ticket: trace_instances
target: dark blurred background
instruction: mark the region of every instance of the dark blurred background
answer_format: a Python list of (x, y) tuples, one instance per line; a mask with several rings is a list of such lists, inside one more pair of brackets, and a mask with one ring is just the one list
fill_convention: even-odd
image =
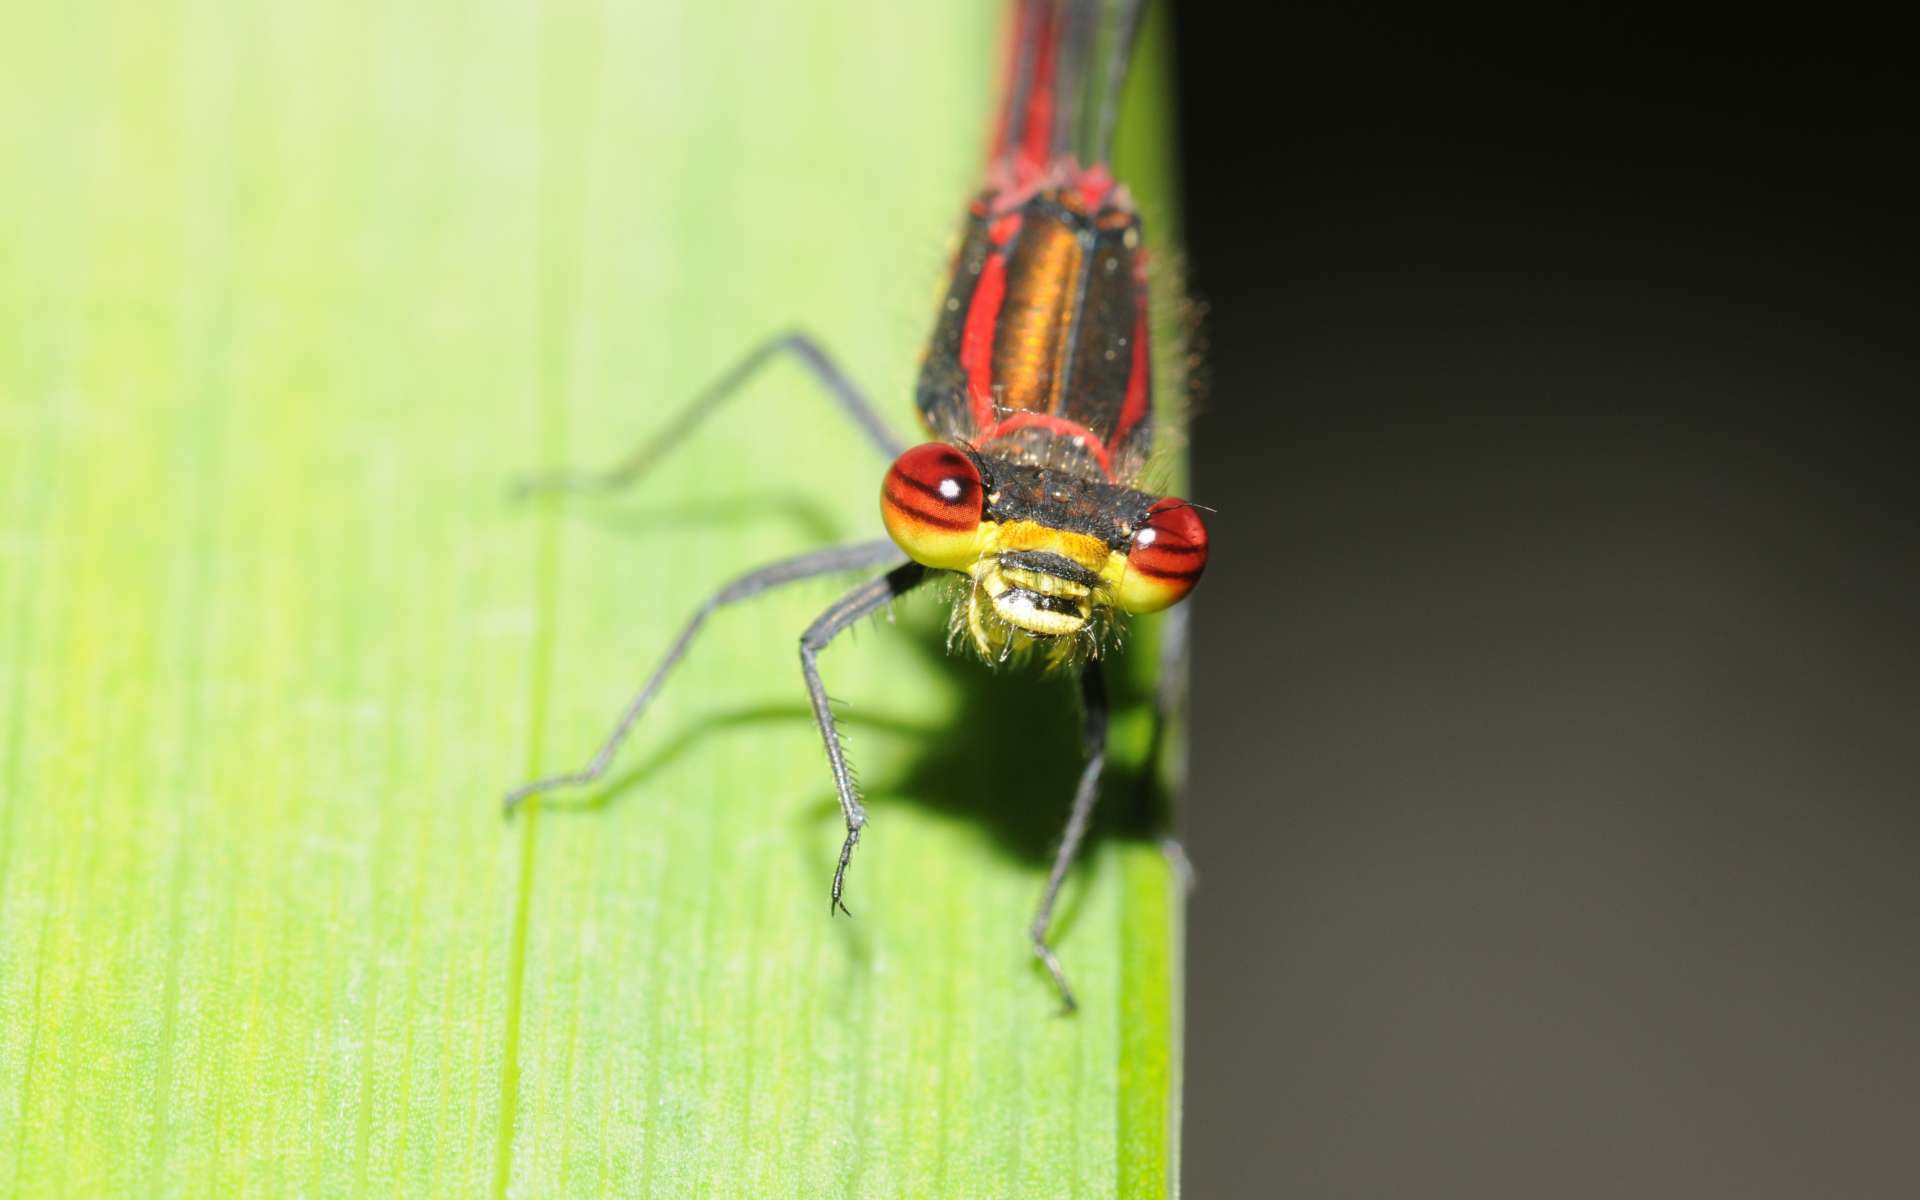
[(1920, 637), (1916, 637), (1915, 313), (1913, 68), (1904, 39), (1829, 6), (1771, 19), (1758, 11), (1539, 7), (1529, 10), (1179, 4), (1185, 228), (1193, 286), (1206, 302), (1211, 384), (1195, 429), (1195, 498), (1214, 506), (1214, 561), (1197, 599), (1192, 790), (1184, 821), (1199, 883), (1192, 899), (1184, 1176), (1189, 1196), (1920, 1196), (1920, 751)]

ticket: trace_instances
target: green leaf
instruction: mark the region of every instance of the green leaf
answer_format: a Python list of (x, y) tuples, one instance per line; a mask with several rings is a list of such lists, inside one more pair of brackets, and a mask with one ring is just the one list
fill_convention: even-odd
[[(978, 159), (996, 56), (992, 5), (694, 3), (509, 5), (81, 0), (0, 10), (0, 893), (0, 1195), (1159, 1196), (1176, 1187), (1181, 895), (1143, 816), (1151, 623), (1124, 662), (1118, 757), (1099, 836), (1068, 888), (1057, 940), (1085, 1007), (1065, 1019), (1023, 936), (1078, 767), (1070, 687), (945, 655), (938, 599), (916, 599), (825, 653), (874, 818), (849, 877), (850, 922), (826, 912), (840, 823), (796, 668), (795, 635), (850, 579), (803, 586), (716, 618), (589, 805), (497, 815), (505, 787), (583, 761), (690, 610), (726, 578), (772, 557), (875, 534), (879, 462), (796, 369), (775, 368), (635, 492), (610, 501), (510, 504), (507, 484), (532, 467), (613, 459), (762, 336), (798, 323), (818, 333), (905, 429), (916, 357)], [(1157, 220), (1169, 161), (1156, 65), (1131, 96), (1134, 178)]]

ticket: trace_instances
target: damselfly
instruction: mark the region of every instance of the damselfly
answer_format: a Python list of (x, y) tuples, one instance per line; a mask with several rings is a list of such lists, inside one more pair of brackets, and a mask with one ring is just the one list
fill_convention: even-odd
[(1135, 489), (1151, 448), (1153, 412), (1145, 249), (1141, 221), (1108, 165), (1119, 96), (1128, 69), (1144, 0), (1015, 0), (984, 188), (971, 205), (917, 385), (918, 413), (935, 440), (908, 449), (820, 346), (804, 333), (785, 334), (758, 347), (694, 401), (653, 440), (612, 470), (584, 476), (565, 473), (534, 481), (536, 487), (604, 491), (633, 483), (772, 358), (789, 354), (806, 366), (849, 417), (893, 463), (882, 484), (880, 514), (889, 538), (806, 553), (740, 576), (701, 605), (586, 767), (517, 787), (506, 799), (508, 809), (535, 793), (597, 781), (712, 612), (796, 580), (856, 569), (888, 568), (833, 603), (800, 636), (802, 672), (847, 828), (831, 884), (830, 910), (841, 910), (847, 871), (867, 821), (816, 660), (834, 636), (936, 576), (957, 581), (950, 640), (995, 665), (1024, 657), (1077, 674), (1083, 703), (1085, 759), (1064, 832), (1029, 935), (1069, 1010), (1075, 999), (1048, 936), (1055, 901), (1087, 831), (1105, 764), (1108, 706), (1100, 659), (1122, 614), (1154, 613), (1180, 602), (1198, 581), (1206, 561), (1206, 532), (1193, 504)]

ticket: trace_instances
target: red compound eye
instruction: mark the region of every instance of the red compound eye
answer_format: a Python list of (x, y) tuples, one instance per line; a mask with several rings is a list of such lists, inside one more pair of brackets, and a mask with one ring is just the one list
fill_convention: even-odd
[(1207, 563), (1207, 533), (1196, 509), (1186, 502), (1168, 497), (1155, 503), (1135, 533), (1127, 558), (1127, 569), (1115, 596), (1122, 608), (1137, 613), (1159, 611), (1183, 599), (1198, 581)]
[(941, 443), (929, 443), (909, 449), (894, 462), (884, 481), (881, 500), (882, 518), (892, 539), (917, 563), (945, 569), (965, 569), (980, 558), (984, 490), (980, 473), (970, 457), (955, 447)]

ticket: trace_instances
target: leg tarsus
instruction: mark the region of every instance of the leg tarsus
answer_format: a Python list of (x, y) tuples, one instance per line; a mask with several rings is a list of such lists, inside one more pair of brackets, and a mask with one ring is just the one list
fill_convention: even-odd
[(1048, 972), (1059, 994), (1062, 1004), (1062, 1015), (1071, 1015), (1077, 1011), (1078, 1005), (1064, 970), (1054, 950), (1046, 940), (1044, 929), (1034, 928), (1030, 933), (1033, 952)]
[(849, 828), (840, 853), (832, 884), (830, 906), (830, 917), (836, 910), (851, 919), (852, 915), (842, 900), (845, 874), (850, 864), (853, 852), (859, 841), (860, 829), (864, 827), (864, 815), (862, 826)]

